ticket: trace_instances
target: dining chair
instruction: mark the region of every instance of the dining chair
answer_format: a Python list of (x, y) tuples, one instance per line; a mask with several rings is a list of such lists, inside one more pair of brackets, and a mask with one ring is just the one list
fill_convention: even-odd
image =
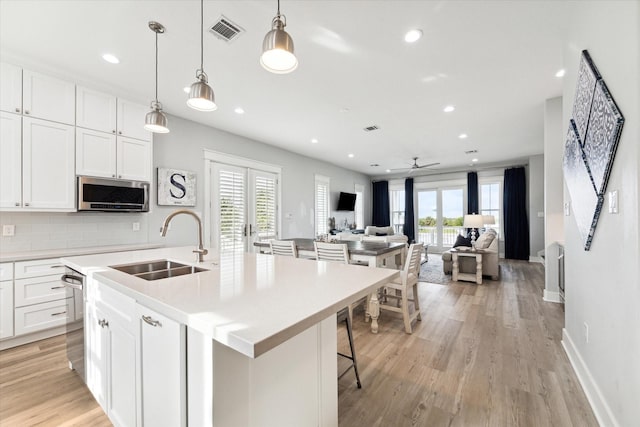
[(298, 257), (297, 247), (294, 240), (270, 240), (270, 249), (272, 255), (289, 256), (296, 258)]
[[(420, 270), (420, 266), (421, 256), (423, 252), (423, 243), (414, 244), (409, 247), (405, 262), (399, 278), (385, 285), (385, 294), (383, 298), (380, 302), (380, 309), (401, 313), (403, 317), (405, 332), (411, 335), (412, 331), (412, 323), (416, 318), (419, 322), (421, 318), (419, 303), (418, 286), (418, 278)], [(409, 313), (409, 302), (413, 302), (414, 308), (413, 313)], [(395, 305), (390, 304), (389, 299), (394, 300)], [(409, 293), (412, 289), (412, 298), (409, 298)]]
[[(353, 367), (356, 377), (357, 387), (362, 388), (358, 370), (352, 328), (352, 307), (351, 305), (340, 310), (337, 314), (337, 319), (338, 323), (344, 321), (346, 325), (351, 354), (350, 356), (339, 352), (337, 354), (342, 357), (351, 360), (351, 365), (339, 375), (337, 379), (341, 378)], [(341, 262), (345, 264), (349, 264), (349, 254), (347, 244), (314, 242), (314, 246), (317, 260), (322, 261)]]

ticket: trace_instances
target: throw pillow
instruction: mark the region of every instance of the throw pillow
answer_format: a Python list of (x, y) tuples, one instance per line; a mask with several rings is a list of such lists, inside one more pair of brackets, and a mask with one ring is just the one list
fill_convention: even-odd
[(456, 239), (456, 241), (453, 246), (454, 248), (462, 246), (467, 247), (471, 247), (471, 239), (463, 236), (462, 235), (458, 235)]
[(491, 244), (495, 238), (497, 236), (493, 233), (488, 233), (486, 232), (482, 234), (476, 239), (476, 248), (479, 249), (487, 249)]
[(386, 233), (382, 233), (376, 232), (376, 234), (374, 235), (379, 236), (385, 236), (388, 234)]

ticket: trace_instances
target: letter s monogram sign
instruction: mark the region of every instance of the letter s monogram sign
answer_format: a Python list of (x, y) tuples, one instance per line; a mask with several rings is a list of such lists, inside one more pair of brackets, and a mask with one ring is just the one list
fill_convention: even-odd
[(196, 206), (196, 176), (195, 172), (165, 168), (158, 168), (157, 182), (158, 184), (158, 205), (163, 206)]

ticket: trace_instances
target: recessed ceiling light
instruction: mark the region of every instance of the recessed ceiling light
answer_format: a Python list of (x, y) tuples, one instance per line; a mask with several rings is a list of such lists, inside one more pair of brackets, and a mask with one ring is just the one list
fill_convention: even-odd
[(311, 139), (311, 143), (316, 144), (320, 141), (316, 138), (312, 138), (314, 139)]
[(113, 64), (117, 64), (120, 62), (118, 58), (112, 54), (106, 53), (107, 54), (103, 54), (102, 58), (106, 61)]
[(354, 154), (351, 153), (349, 154), (348, 155), (349, 158), (354, 158)]
[(190, 86), (187, 86), (183, 88), (183, 91), (186, 93), (190, 93)]
[(245, 113), (244, 109), (240, 107), (238, 107), (234, 109), (234, 112), (238, 114), (240, 114), (240, 115)]
[(459, 135), (459, 138), (461, 139), (465, 139), (469, 136), (467, 134), (463, 133)]
[(565, 69), (561, 69), (556, 72), (555, 76), (559, 78), (563, 77), (565, 75), (566, 71)]
[(390, 173), (392, 171), (390, 169), (386, 169), (386, 173)]
[(478, 162), (478, 159), (477, 158), (473, 158), (472, 161), (473, 162)]
[(413, 43), (420, 39), (424, 33), (420, 30), (418, 29), (414, 29), (409, 31), (405, 34), (404, 39), (407, 43)]
[(456, 109), (455, 108), (453, 105), (449, 105), (447, 106), (442, 110), (445, 112), (452, 112)]

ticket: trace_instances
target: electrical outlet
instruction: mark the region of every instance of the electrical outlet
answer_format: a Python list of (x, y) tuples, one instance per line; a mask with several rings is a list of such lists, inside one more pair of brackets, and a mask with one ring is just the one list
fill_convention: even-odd
[(568, 202), (564, 202), (564, 215), (566, 216), (570, 216), (570, 203)]
[(585, 322), (583, 323), (584, 333), (584, 337), (585, 343), (589, 343), (589, 325)]
[(134, 222), (132, 226), (132, 230), (135, 231), (140, 231), (140, 223), (138, 222)]
[(15, 234), (15, 225), (3, 225), (2, 228), (2, 236), (8, 237), (16, 235)]

